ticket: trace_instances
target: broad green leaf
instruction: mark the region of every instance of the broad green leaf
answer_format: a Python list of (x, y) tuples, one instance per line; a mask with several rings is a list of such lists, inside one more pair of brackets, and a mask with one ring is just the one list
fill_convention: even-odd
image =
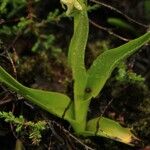
[[(72, 106), (71, 101), (69, 97), (63, 94), (55, 92), (51, 92), (40, 90), (29, 88), (26, 87), (21, 84), (17, 81), (10, 75), (0, 66), (0, 82), (4, 83), (5, 84), (11, 89), (16, 92), (22, 95), (30, 101), (35, 104), (39, 106), (45, 110), (59, 117), (63, 117), (63, 115), (65, 119), (68, 120), (68, 121), (73, 119), (73, 108), (71, 109)], [(70, 106), (70, 107), (68, 110), (67, 108)]]
[[(74, 91), (75, 99), (81, 99), (82, 96), (83, 98), (84, 92), (86, 81), (86, 71), (84, 61), (85, 53), (85, 49), (88, 37), (89, 27), (88, 18), (86, 10), (85, 9), (87, 8), (84, 8), (84, 10), (80, 12), (74, 14), (74, 33), (71, 40), (69, 48), (68, 59), (68, 61), (72, 69), (73, 74), (73, 78), (75, 82), (74, 85)], [(83, 6), (85, 7), (84, 4)]]
[(125, 59), (131, 55), (135, 52), (143, 45), (150, 41), (150, 31), (142, 36), (127, 43), (117, 48), (116, 48), (109, 50), (106, 51), (99, 56), (97, 58), (93, 63), (87, 73), (88, 73), (87, 85), (85, 86), (88, 88), (90, 88), (91, 92), (85, 94), (85, 99), (88, 99), (92, 97), (96, 97), (103, 87), (109, 77), (110, 77), (111, 73), (121, 60)]
[(107, 118), (103, 117), (100, 117), (93, 119), (89, 121), (88, 120), (86, 131), (84, 134), (86, 134), (87, 132), (87, 134), (92, 136), (97, 135), (95, 136), (100, 136), (108, 138), (125, 143), (131, 145), (133, 145), (135, 141), (136, 141), (140, 140), (136, 138), (131, 132), (129, 128), (125, 128), (120, 125), (119, 123)]

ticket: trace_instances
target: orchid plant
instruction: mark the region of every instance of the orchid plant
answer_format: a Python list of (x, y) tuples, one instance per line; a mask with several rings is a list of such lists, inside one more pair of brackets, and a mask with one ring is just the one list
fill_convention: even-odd
[(0, 66), (0, 82), (7, 86), (7, 87), (23, 96), (32, 103), (37, 105), (50, 113), (60, 118), (67, 120), (71, 125), (76, 135), (89, 136), (100, 136), (105, 137), (125, 143), (133, 146), (133, 141), (138, 139), (132, 134), (129, 128), (125, 128), (121, 126), (118, 122), (112, 120), (101, 116), (88, 120), (87, 121), (87, 116), (91, 99), (97, 96), (100, 92), (116, 66), (122, 61), (137, 51), (143, 45), (150, 41), (150, 32), (148, 32), (136, 39), (132, 40), (127, 43), (116, 48), (111, 49), (104, 52), (94, 60), (92, 65), (86, 70), (84, 61), (85, 53), (89, 30), (89, 23), (87, 11), (87, 0), (61, 0), (62, 5), (67, 5), (67, 15), (73, 16), (74, 22), (74, 32), (69, 46), (68, 57), (68, 62), (72, 71), (74, 83), (74, 99), (71, 100), (67, 95), (61, 93), (41, 90), (30, 88), (23, 85), (17, 81)]

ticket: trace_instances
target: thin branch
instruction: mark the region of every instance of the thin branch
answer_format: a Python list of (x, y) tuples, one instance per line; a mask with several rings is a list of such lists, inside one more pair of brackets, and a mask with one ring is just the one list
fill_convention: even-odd
[(133, 19), (119, 10), (116, 8), (105, 3), (99, 1), (93, 0), (89, 0), (97, 4), (101, 5), (114, 11), (123, 16), (128, 20), (131, 22), (132, 22), (141, 26), (145, 28), (149, 28), (149, 25), (146, 25)]
[(5, 50), (10, 62), (12, 66), (15, 77), (16, 79), (17, 77), (17, 73), (15, 65), (8, 51), (6, 50), (8, 49)]
[(11, 98), (7, 98), (7, 100), (6, 100), (3, 98), (0, 102), (0, 106), (11, 102), (13, 100)]
[(84, 146), (86, 150), (96, 150), (88, 146), (81, 141), (73, 135), (67, 130), (59, 124), (57, 122), (53, 121), (50, 122), (54, 124), (64, 131), (64, 133), (66, 133), (68, 135), (73, 139), (83, 146)]
[(111, 99), (107, 105), (105, 107), (102, 113), (101, 114), (101, 118), (105, 113), (106, 111), (112, 103), (114, 99)]
[(96, 134), (97, 136), (98, 131), (101, 130), (101, 132), (105, 132), (104, 131), (100, 129), (100, 124), (99, 123), (101, 119), (110, 105), (111, 105), (114, 99), (111, 99), (107, 105), (104, 109), (97, 121), (96, 128), (95, 136)]
[(8, 51), (9, 51), (10, 48), (12, 48), (13, 52), (16, 53), (15, 48), (14, 50), (14, 45), (18, 39), (21, 35), (21, 33), (22, 32), (18, 31), (17, 35), (8, 47), (4, 49), (4, 50), (8, 57), (12, 66), (15, 77), (17, 80), (17, 73), (15, 65), (13, 60), (10, 55)]
[(121, 40), (125, 41), (126, 42), (130, 41), (132, 39), (128, 39), (121, 36), (115, 33), (108, 28), (101, 26), (89, 19), (90, 23), (96, 27), (109, 33), (109, 34), (114, 36), (120, 39)]

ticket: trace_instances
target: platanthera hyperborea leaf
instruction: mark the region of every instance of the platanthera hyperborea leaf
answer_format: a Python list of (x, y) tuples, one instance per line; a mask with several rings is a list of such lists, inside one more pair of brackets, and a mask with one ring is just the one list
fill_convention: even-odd
[(78, 1), (81, 3), (82, 7), (82, 11), (77, 11), (74, 15), (74, 32), (69, 46), (68, 61), (71, 67), (74, 81), (74, 106), (75, 118), (77, 122), (77, 123), (73, 125), (75, 130), (79, 133), (80, 131), (84, 130), (84, 129), (86, 125), (86, 119), (89, 103), (84, 101), (85, 86), (86, 86), (87, 75), (84, 61), (85, 55), (85, 50), (87, 42), (89, 29), (89, 23), (88, 19), (87, 10), (86, 6), (83, 0)]
[(63, 94), (55, 92), (52, 92), (40, 90), (29, 88), (24, 86), (17, 81), (10, 75), (0, 66), (0, 82), (1, 82), (7, 85), (9, 88), (25, 97), (26, 98), (33, 103), (39, 106), (45, 110), (46, 110), (51, 113), (57, 116), (62, 118), (63, 116), (65, 120), (71, 121), (73, 118), (73, 109), (71, 109), (72, 106), (71, 101), (69, 97)]
[(68, 61), (72, 69), (73, 76), (74, 82), (75, 80), (74, 87), (74, 95), (75, 99), (80, 99), (82, 96), (83, 98), (86, 82), (86, 77), (87, 79), (86, 73), (85, 64), (84, 64), (85, 50), (87, 42), (89, 29), (89, 25), (88, 18), (86, 10), (86, 8), (83, 8), (83, 11), (78, 13), (74, 15), (74, 32), (69, 46)]
[(117, 48), (116, 48), (109, 50), (106, 51), (99, 56), (97, 58), (93, 63), (89, 70), (88, 71), (88, 76), (87, 83), (86, 87), (91, 89), (91, 92), (85, 94), (85, 99), (89, 99), (92, 97), (96, 97), (103, 87), (109, 77), (110, 77), (111, 73), (121, 60), (125, 59), (131, 55), (142, 46), (148, 42), (149, 40), (150, 42), (150, 32), (148, 32), (142, 36), (127, 43)]
[(108, 138), (125, 143), (129, 145), (133, 145), (134, 142), (140, 140), (136, 138), (131, 132), (129, 128), (125, 128), (121, 126), (118, 122), (112, 120), (104, 117), (100, 117), (93, 119), (89, 121), (88, 120), (86, 131), (87, 129), (87, 133), (91, 133), (91, 136), (93, 132), (93, 136), (100, 136)]

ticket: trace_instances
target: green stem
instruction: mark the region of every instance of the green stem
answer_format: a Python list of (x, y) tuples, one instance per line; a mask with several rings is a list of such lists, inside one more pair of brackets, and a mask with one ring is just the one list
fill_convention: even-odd
[[(74, 126), (74, 130), (78, 133), (80, 133), (84, 131), (86, 127), (86, 121), (89, 104), (89, 101), (85, 101), (84, 98), (86, 84), (87, 80), (87, 76), (84, 59), (85, 55), (85, 50), (87, 43), (88, 36), (89, 30), (89, 22), (87, 13), (87, 9), (85, 4), (85, 0), (80, 0), (79, 2), (82, 4), (83, 10), (76, 14), (75, 13), (74, 20), (74, 34), (72, 38), (70, 46), (71, 50), (69, 54), (71, 59), (70, 61), (73, 72), (74, 84), (74, 107), (76, 124)], [(76, 53), (75, 55), (73, 54)]]
[(85, 130), (86, 126), (86, 121), (89, 104), (89, 101), (85, 101), (84, 97), (86, 84), (87, 82), (87, 76), (84, 59), (85, 55), (85, 50), (87, 42), (89, 30), (89, 22), (86, 7), (82, 0), (81, 2), (84, 10), (80, 11), (74, 15), (74, 32), (69, 48), (69, 52), (68, 56), (69, 62), (72, 68), (74, 81), (74, 108), (76, 124), (74, 125), (74, 129), (77, 133), (82, 132)]
[(86, 127), (87, 117), (88, 110), (90, 102), (90, 100), (86, 101), (88, 100), (76, 100), (75, 103), (75, 110), (76, 124), (75, 123), (73, 127), (75, 131), (77, 134), (81, 134), (84, 130), (85, 132)]

